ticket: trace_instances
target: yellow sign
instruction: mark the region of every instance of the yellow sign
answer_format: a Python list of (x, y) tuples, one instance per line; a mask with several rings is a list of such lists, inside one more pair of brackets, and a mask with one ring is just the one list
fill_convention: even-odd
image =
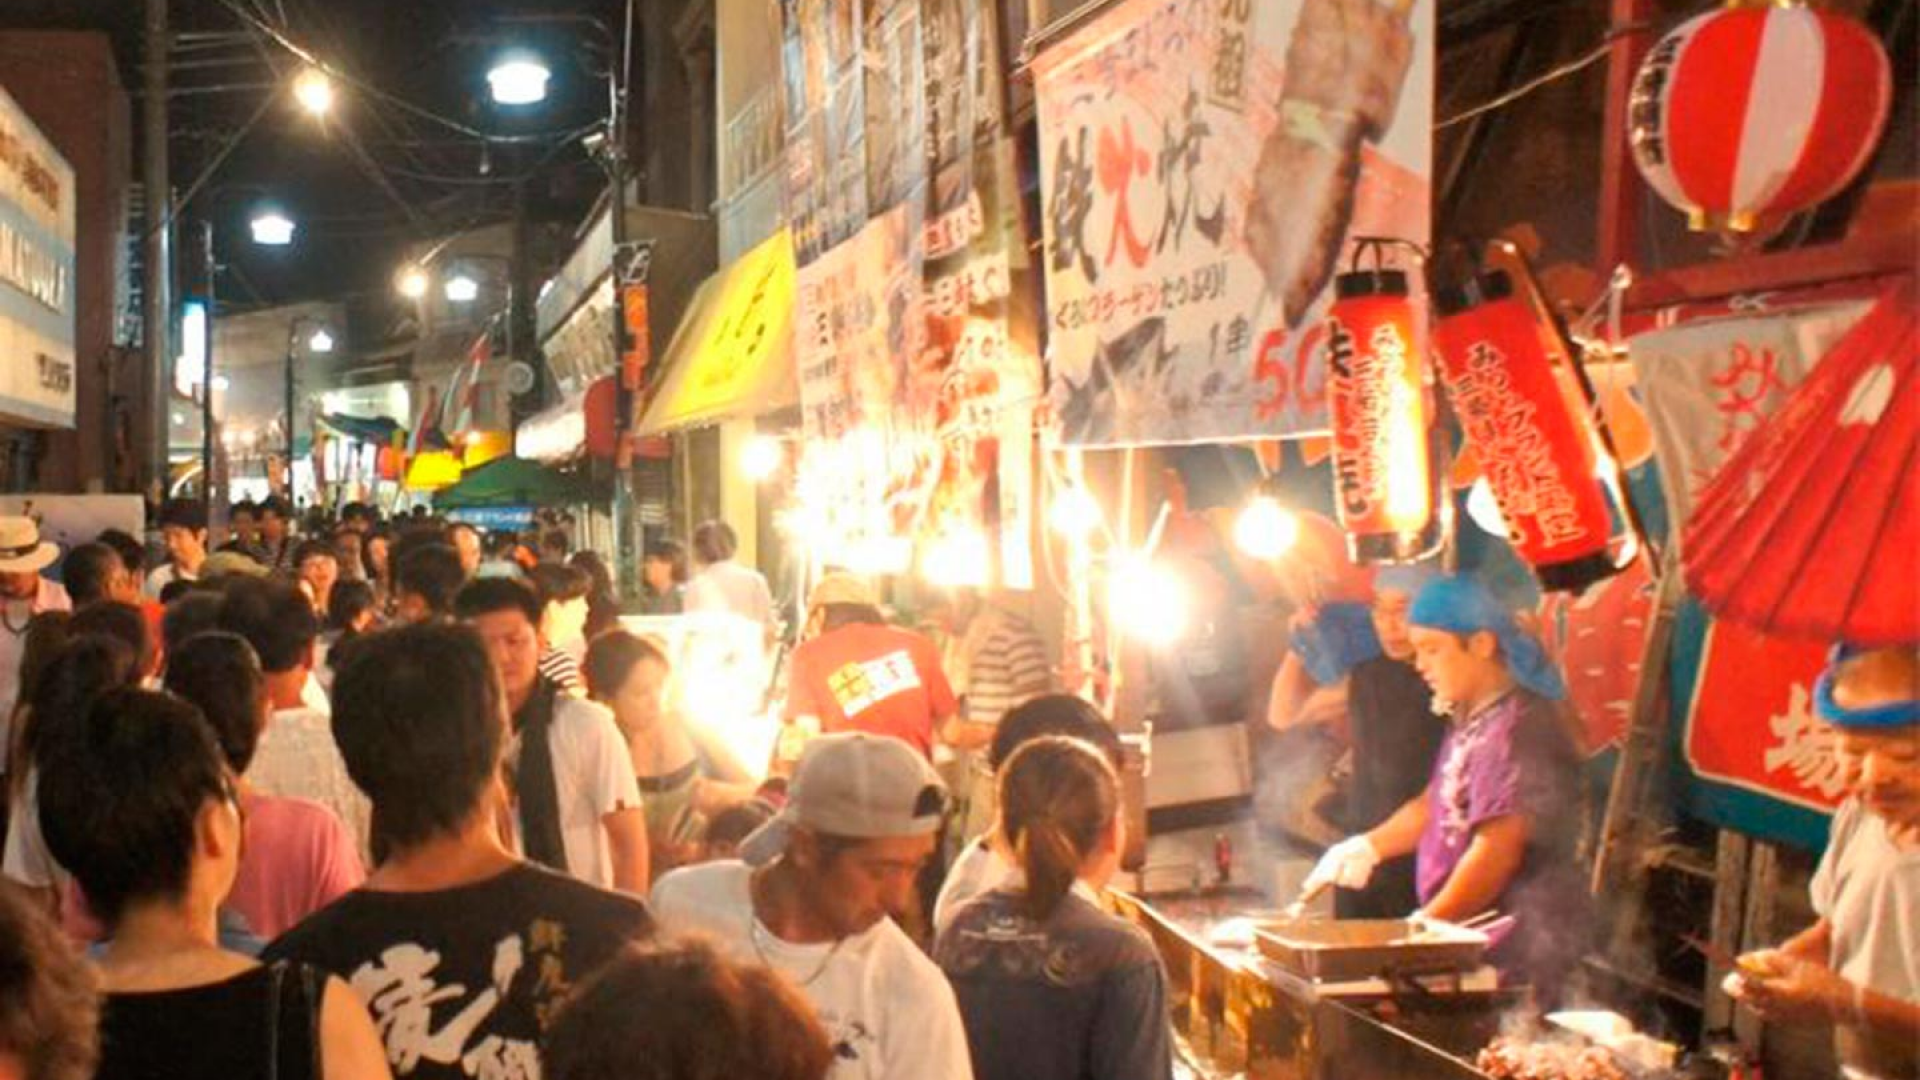
[(794, 259), (789, 231), (783, 229), (706, 281), (701, 287), (668, 352), (664, 382), (640, 424), (640, 435), (654, 434), (748, 414), (769, 412), (795, 404), (798, 398), (791, 351), (794, 274)]
[(410, 462), (406, 471), (404, 485), (408, 490), (421, 491), (435, 491), (451, 486), (460, 480), (463, 472), (460, 458), (449, 451), (428, 451), (416, 455)]

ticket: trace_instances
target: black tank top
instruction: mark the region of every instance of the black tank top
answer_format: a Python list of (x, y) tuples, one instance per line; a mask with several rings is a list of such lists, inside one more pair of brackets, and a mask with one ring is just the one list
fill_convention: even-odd
[(225, 981), (180, 990), (107, 994), (101, 1022), (101, 1059), (95, 1080), (319, 1080), (318, 1011), (324, 987), (324, 973), (306, 965), (281, 962), (249, 970)]

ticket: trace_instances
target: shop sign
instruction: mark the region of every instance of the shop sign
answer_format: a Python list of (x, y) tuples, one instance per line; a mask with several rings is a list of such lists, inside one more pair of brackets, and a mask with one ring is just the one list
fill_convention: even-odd
[(1707, 786), (1693, 798), (1694, 807), (1717, 824), (1807, 847), (1819, 844), (1825, 819), (1845, 796), (1844, 770), (1836, 756), (1834, 732), (1815, 715), (1812, 702), (1813, 683), (1827, 661), (1827, 643), (1771, 637), (1726, 620), (1711, 620), (1690, 604), (1675, 635), (1675, 701), (1685, 704), (1684, 757), (1691, 772)]
[(512, 507), (472, 507), (454, 508), (446, 511), (447, 518), (454, 522), (469, 524), (486, 531), (518, 533), (532, 527), (535, 516), (534, 508), (529, 506)]
[(1326, 429), (1324, 320), (1334, 272), (1354, 236), (1387, 236), (1425, 244), (1429, 240), (1434, 0), (1122, 0), (1033, 61), (1040, 141), (1051, 402), (1065, 443), (1092, 446), (1195, 442), (1298, 434)]
[(74, 284), (76, 220), (73, 171), (12, 98), (0, 88), (0, 421), (55, 427), (72, 427), (74, 416), (75, 315)]

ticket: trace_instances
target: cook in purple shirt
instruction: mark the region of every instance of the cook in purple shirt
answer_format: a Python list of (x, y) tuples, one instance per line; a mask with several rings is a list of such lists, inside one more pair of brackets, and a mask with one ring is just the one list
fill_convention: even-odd
[(1349, 888), (1363, 886), (1380, 860), (1416, 851), (1418, 895), (1425, 915), (1456, 922), (1491, 910), (1514, 916), (1514, 925), (1490, 953), (1505, 978), (1532, 984), (1541, 1003), (1550, 1004), (1587, 945), (1587, 894), (1575, 853), (1584, 816), (1579, 752), (1559, 706), (1565, 687), (1544, 653), (1483, 586), (1467, 578), (1438, 578), (1421, 590), (1410, 612), (1416, 665), (1451, 721), (1427, 789), (1376, 829), (1334, 845), (1309, 877), (1310, 885), (1324, 879)]

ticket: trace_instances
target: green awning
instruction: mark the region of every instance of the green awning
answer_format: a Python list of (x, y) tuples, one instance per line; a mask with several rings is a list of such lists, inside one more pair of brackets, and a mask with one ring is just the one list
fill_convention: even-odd
[(436, 493), (433, 498), (435, 507), (441, 509), (509, 506), (558, 506), (587, 502), (590, 496), (586, 485), (570, 476), (532, 461), (516, 457), (503, 457), (467, 471), (457, 483)]

